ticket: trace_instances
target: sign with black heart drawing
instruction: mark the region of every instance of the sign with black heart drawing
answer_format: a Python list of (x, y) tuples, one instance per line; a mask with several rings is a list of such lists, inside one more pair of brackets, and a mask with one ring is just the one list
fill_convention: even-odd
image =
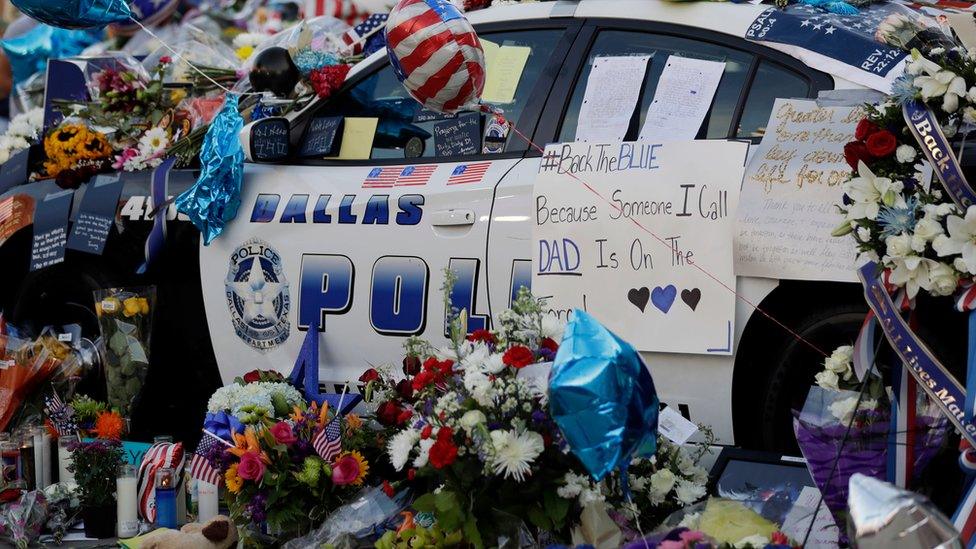
[(735, 303), (733, 261), (733, 238), (734, 218), (747, 148), (745, 143), (701, 141), (659, 143), (647, 142), (606, 144), (572, 143), (550, 145), (544, 152), (534, 190), (533, 293), (547, 297), (552, 314), (566, 318), (574, 308), (583, 308), (641, 351), (731, 355)]

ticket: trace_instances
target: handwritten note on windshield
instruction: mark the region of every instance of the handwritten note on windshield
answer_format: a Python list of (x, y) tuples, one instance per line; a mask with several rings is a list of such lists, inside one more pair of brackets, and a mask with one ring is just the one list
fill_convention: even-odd
[(709, 109), (725, 68), (725, 62), (710, 61), (680, 57), (671, 55), (667, 59), (639, 137), (640, 140), (691, 140), (695, 138)]
[(579, 114), (575, 141), (592, 142), (605, 142), (622, 141), (625, 136), (637, 104), (647, 68), (651, 56), (626, 56), (622, 57), (599, 57), (594, 59)]
[(482, 39), (482, 44), (485, 53), (486, 71), (486, 80), (482, 98), (486, 102), (502, 104), (509, 104), (513, 101), (526, 64), (531, 52), (531, 47), (521, 46), (500, 45)]

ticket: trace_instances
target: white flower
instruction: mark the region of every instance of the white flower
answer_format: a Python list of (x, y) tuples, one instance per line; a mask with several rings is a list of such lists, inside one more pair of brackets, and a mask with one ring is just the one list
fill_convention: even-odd
[(480, 406), (490, 407), (494, 405), (493, 387), (487, 375), (475, 370), (466, 370), (463, 379), (463, 385), (470, 395)]
[(906, 67), (906, 72), (911, 75), (920, 75), (923, 71), (931, 75), (937, 74), (943, 68), (936, 63), (921, 56), (913, 56), (911, 60)]
[(567, 323), (562, 319), (548, 314), (542, 316), (541, 338), (550, 338), (557, 342), (557, 343), (561, 341)]
[(676, 495), (677, 499), (684, 505), (689, 505), (701, 499), (706, 493), (705, 485), (686, 480), (681, 480), (677, 482)]
[(853, 178), (846, 183), (844, 191), (853, 202), (848, 208), (847, 219), (852, 221), (865, 218), (874, 220), (879, 212), (881, 203), (891, 206), (895, 204), (898, 195), (903, 189), (902, 182), (876, 176), (862, 160), (858, 162), (858, 177)]
[(851, 396), (846, 398), (836, 400), (828, 406), (828, 410), (843, 424), (848, 424), (851, 420), (856, 410), (874, 410), (877, 406), (877, 400), (866, 398), (862, 399), (858, 407), (858, 396)]
[(436, 441), (432, 437), (424, 440), (420, 440), (419, 445), (418, 454), (412, 463), (413, 468), (421, 468), (427, 465), (429, 457), (429, 453), (430, 449)]
[(926, 214), (940, 219), (948, 215), (957, 211), (953, 203), (940, 203), (938, 204), (927, 204), (923, 206), (923, 209)]
[(929, 270), (929, 275), (930, 283), (929, 292), (935, 296), (944, 296), (951, 295), (956, 289), (958, 285), (958, 277), (954, 269), (947, 264), (935, 262)]
[(518, 433), (512, 430), (497, 430), (491, 432), (492, 445), (494, 449), (493, 462), (496, 473), (501, 474), (506, 478), (511, 477), (520, 482), (531, 472), (531, 463), (544, 451), (544, 441), (541, 435), (533, 431), (525, 431)]
[(459, 421), (459, 425), (469, 434), (475, 427), (486, 422), (487, 419), (484, 413), (479, 410), (469, 410), (463, 415)]
[(894, 267), (889, 280), (893, 284), (899, 287), (903, 286), (906, 288), (909, 298), (914, 298), (920, 289), (930, 290), (929, 268), (936, 263), (932, 260), (916, 256), (907, 256), (909, 257), (890, 258), (891, 262)]
[(961, 261), (957, 260), (955, 264), (963, 266), (962, 270), (971, 274), (976, 274), (976, 206), (970, 206), (964, 217), (953, 215), (947, 216), (946, 221), (948, 235), (939, 235), (933, 242), (933, 247), (940, 257), (956, 254), (961, 254)]
[(836, 348), (831, 355), (824, 360), (824, 369), (835, 373), (839, 377), (843, 377), (844, 380), (849, 380), (852, 374), (853, 347), (849, 345)]
[(165, 129), (158, 127), (153, 127), (144, 134), (139, 141), (139, 151), (142, 156), (149, 157), (162, 152), (169, 144), (169, 139)]
[(910, 145), (905, 144), (900, 146), (896, 148), (895, 154), (896, 158), (899, 163), (908, 163), (913, 162), (915, 158), (917, 153), (914, 147)]
[(696, 513), (688, 513), (683, 517), (677, 527), (681, 527), (688, 528), (694, 530), (698, 528), (699, 521), (701, 517), (701, 512)]
[(912, 249), (919, 253), (924, 252), (927, 243), (932, 242), (935, 238), (943, 233), (943, 228), (940, 222), (932, 215), (926, 215), (916, 223), (912, 237)]
[(915, 77), (913, 84), (920, 90), (923, 99), (927, 100), (936, 97), (943, 96), (943, 111), (951, 113), (958, 109), (959, 98), (968, 94), (965, 85), (965, 80), (952, 71), (944, 70), (939, 70), (933, 73), (926, 69), (929, 74)]
[(871, 231), (867, 228), (862, 226), (858, 226), (856, 230), (856, 235), (858, 240), (862, 242), (869, 242), (871, 239)]
[(652, 501), (663, 501), (674, 487), (677, 480), (674, 474), (668, 468), (662, 468), (652, 474), (650, 478), (651, 490), (651, 497)]
[(815, 377), (815, 382), (821, 387), (828, 389), (832, 389), (836, 390), (840, 388), (838, 386), (839, 378), (837, 374), (829, 370), (824, 370), (817, 373)]
[(397, 471), (402, 470), (409, 458), (409, 454), (420, 439), (420, 433), (416, 430), (411, 428), (399, 432), (390, 439), (387, 446), (387, 450), (392, 464)]
[(886, 251), (886, 258), (890, 258), (892, 259), (905, 257), (913, 253), (912, 244), (912, 238), (906, 232), (899, 235), (890, 236), (885, 239)]

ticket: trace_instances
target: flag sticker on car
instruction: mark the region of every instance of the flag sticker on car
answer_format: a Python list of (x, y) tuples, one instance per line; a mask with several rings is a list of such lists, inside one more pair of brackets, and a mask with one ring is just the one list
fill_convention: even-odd
[(485, 174), (490, 166), (490, 162), (481, 162), (483, 163), (465, 164), (461, 164), (456, 167), (447, 181), (447, 185), (456, 185), (477, 183), (481, 182)]
[(367, 176), (362, 186), (364, 188), (389, 188), (393, 187), (403, 168), (402, 166), (391, 166), (393, 167), (377, 168), (372, 169)]
[(426, 185), (437, 168), (437, 164), (429, 164), (418, 166), (408, 166), (403, 169), (396, 181), (396, 186), (419, 186)]

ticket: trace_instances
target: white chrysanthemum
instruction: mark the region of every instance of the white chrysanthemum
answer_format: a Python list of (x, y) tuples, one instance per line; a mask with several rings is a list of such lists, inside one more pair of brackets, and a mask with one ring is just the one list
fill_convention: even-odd
[(411, 428), (402, 431), (393, 436), (386, 447), (392, 464), (397, 471), (402, 470), (409, 458), (410, 453), (420, 439), (420, 433), (416, 430)]
[(542, 316), (542, 326), (540, 335), (544, 338), (549, 337), (558, 343), (561, 340), (566, 327), (566, 323), (563, 319), (547, 314)]
[(526, 431), (519, 433), (506, 430), (496, 430), (491, 433), (492, 445), (494, 450), (493, 455), (493, 463), (496, 473), (501, 474), (506, 478), (511, 477), (520, 482), (531, 472), (531, 463), (544, 451), (544, 441), (541, 435), (533, 431)]
[(429, 458), (429, 453), (430, 449), (436, 441), (432, 438), (427, 438), (429, 439), (420, 440), (418, 450), (418, 454), (411, 465), (415, 468), (421, 468), (427, 465)]
[(659, 503), (664, 501), (669, 493), (674, 487), (677, 480), (676, 476), (668, 468), (662, 468), (652, 474), (650, 478), (651, 489), (649, 494), (651, 501)]
[(494, 389), (491, 382), (486, 375), (475, 370), (468, 370), (464, 372), (463, 385), (473, 399), (481, 406), (490, 407), (494, 405)]
[(696, 502), (704, 496), (706, 492), (705, 486), (706, 485), (687, 480), (678, 480), (676, 488), (676, 496), (679, 501), (686, 506)]

